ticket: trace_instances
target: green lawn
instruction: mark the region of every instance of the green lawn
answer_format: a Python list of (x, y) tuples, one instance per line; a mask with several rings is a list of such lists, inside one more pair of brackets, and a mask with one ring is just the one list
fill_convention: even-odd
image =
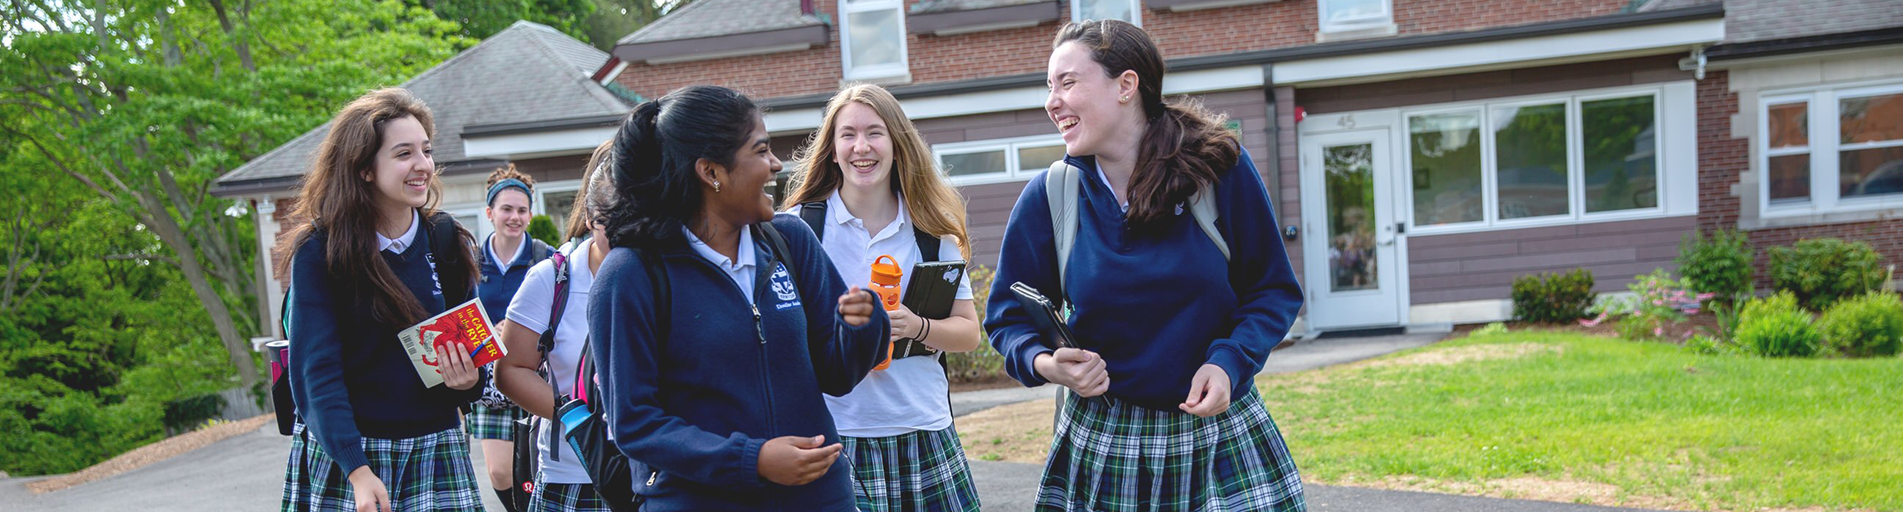
[(1610, 490), (1608, 499), (1563, 498), (1623, 505), (1705, 510), (1753, 510), (1770, 507), (1903, 510), (1903, 360), (1774, 359), (1693, 355), (1676, 346), (1561, 333), (1519, 332), (1454, 340), (1363, 364), (1258, 379), (1258, 383), (1305, 476), (1324, 483), (1416, 482), (1398, 485), (1515, 496), (1513, 481), (1534, 481)]

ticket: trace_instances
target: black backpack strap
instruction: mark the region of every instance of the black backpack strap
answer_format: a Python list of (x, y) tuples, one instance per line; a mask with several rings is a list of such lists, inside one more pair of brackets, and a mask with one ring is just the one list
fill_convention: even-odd
[(921, 257), (920, 261), (926, 263), (939, 261), (942, 240), (938, 237), (930, 234), (920, 229), (915, 228), (914, 233)]
[[(637, 248), (631, 248), (647, 273), (653, 288), (656, 320), (655, 333), (659, 336), (667, 336), (671, 331), (671, 313), (672, 299), (670, 281), (667, 273), (663, 256), (657, 251), (647, 251)], [(597, 407), (597, 413), (601, 412), (598, 396), (601, 397), (599, 384), (594, 377), (596, 368), (591, 349), (585, 346), (578, 364), (578, 378), (586, 390), (584, 402)]]
[(460, 225), (455, 221), (453, 216), (445, 212), (436, 212), (427, 219), (429, 223), (428, 232), (431, 252), (438, 258), (436, 269), (438, 280), (443, 290), (446, 307), (453, 307), (469, 300), (472, 295), (475, 276), (455, 275), (450, 269), (464, 269), (465, 258), (473, 257), (471, 249), (460, 246)]
[(816, 238), (823, 241), (825, 229), (825, 222), (828, 211), (828, 204), (823, 201), (801, 203), (799, 215), (802, 220), (807, 223), (814, 233)]
[(531, 262), (539, 262), (550, 257), (553, 251), (551, 247), (546, 243), (528, 236), (528, 239), (531, 244)]
[(769, 221), (755, 224), (757, 235), (767, 240), (774, 253), (772, 260), (781, 262), (785, 267), (797, 291), (799, 280), (799, 276), (796, 269), (797, 265), (793, 263), (790, 250), (783, 235)]

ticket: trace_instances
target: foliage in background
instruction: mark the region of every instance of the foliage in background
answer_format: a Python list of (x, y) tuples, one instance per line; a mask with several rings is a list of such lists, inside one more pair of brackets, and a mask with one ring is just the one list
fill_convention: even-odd
[(979, 381), (1003, 374), (1003, 358), (991, 345), (987, 334), (983, 333), (982, 326), (995, 272), (988, 267), (979, 264), (967, 273), (973, 295), (973, 300), (981, 326), (981, 336), (986, 337), (976, 350), (962, 353), (946, 353), (943, 361), (948, 377), (954, 381)]
[(1593, 274), (1586, 269), (1576, 269), (1563, 274), (1557, 273), (1526, 275), (1515, 278), (1512, 284), (1513, 315), (1517, 320), (1549, 323), (1570, 322), (1584, 317), (1595, 299)]
[(1792, 293), (1801, 305), (1813, 311), (1822, 311), (1839, 300), (1879, 289), (1889, 279), (1889, 272), (1882, 266), (1881, 257), (1868, 243), (1860, 241), (1847, 242), (1836, 238), (1803, 239), (1788, 247), (1774, 247), (1769, 250), (1770, 260), (1769, 270), (1776, 290)]
[(553, 220), (548, 215), (536, 215), (531, 218), (530, 223), (526, 231), (528, 236), (541, 241), (553, 247), (559, 247), (562, 242), (562, 236), (560, 231)]
[(1753, 354), (1766, 357), (1807, 357), (1816, 354), (1820, 343), (1821, 335), (1813, 322), (1812, 314), (1800, 307), (1795, 297), (1790, 292), (1780, 292), (1772, 296), (1756, 299), (1746, 303), (1742, 311), (1736, 341), (1741, 346)]
[(1632, 340), (1656, 339), (1663, 335), (1666, 325), (1683, 321), (1700, 311), (1704, 302), (1714, 297), (1709, 293), (1689, 292), (1686, 280), (1676, 279), (1667, 270), (1655, 269), (1652, 273), (1638, 276), (1627, 286), (1633, 295), (1603, 302), (1593, 307), (1594, 318), (1580, 321), (1582, 325), (1593, 326), (1609, 319), (1616, 321), (1615, 326), (1622, 336)]
[(1886, 357), (1896, 355), (1903, 346), (1903, 301), (1894, 293), (1874, 292), (1837, 302), (1823, 314), (1818, 324), (1826, 347), (1840, 354), (1851, 357)]
[(1688, 288), (1696, 292), (1714, 294), (1719, 303), (1733, 303), (1752, 295), (1754, 290), (1753, 281), (1755, 251), (1751, 248), (1747, 236), (1735, 230), (1720, 230), (1707, 234), (1700, 230), (1683, 237), (1676, 262)]

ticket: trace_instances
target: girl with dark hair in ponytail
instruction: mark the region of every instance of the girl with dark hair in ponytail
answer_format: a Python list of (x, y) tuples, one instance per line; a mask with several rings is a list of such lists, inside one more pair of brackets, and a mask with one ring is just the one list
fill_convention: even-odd
[(1224, 127), (1224, 119), (1191, 102), (1166, 103), (1161, 93), (1165, 67), (1158, 49), (1143, 30), (1122, 21), (1087, 21), (1065, 25), (1057, 34), (1047, 73), (1047, 112), (1066, 144), (1067, 157), (1044, 178), (1030, 181), (1009, 219), (991, 296), (1010, 297), (1012, 283), (1021, 282), (1069, 305), (1073, 347), (1055, 348), (1041, 336), (1024, 304), (998, 300), (989, 308), (985, 325), (1010, 374), (1030, 387), (1052, 381), (1071, 390), (1061, 404), (1037, 510), (1168, 511), (1305, 510), (1297, 467), (1252, 382), (1272, 348), (1283, 339), (1303, 302), (1263, 183), (1236, 134)]
[(433, 132), (430, 109), (404, 89), (381, 89), (354, 100), (335, 116), (299, 193), (293, 218), (309, 219), (291, 232), (279, 270), (290, 275), (288, 370), (299, 422), (294, 431), (284, 487), (282, 511), (480, 511), (481, 505), (469, 458), (469, 440), (461, 429), (458, 408), (479, 397), (485, 375), (462, 350), (438, 350), (444, 384), (425, 388), (396, 333), (467, 300), (476, 278), (470, 234), (434, 208), (441, 194), (430, 143)]
[(615, 201), (602, 220), (613, 248), (599, 269), (591, 291), (589, 353), (596, 367), (604, 413), (617, 446), (634, 461), (634, 490), (646, 501), (641, 510), (849, 510), (854, 507), (851, 474), (822, 394), (845, 396), (888, 352), (888, 320), (871, 292), (846, 286), (813, 233), (797, 216), (775, 216), (765, 187), (782, 165), (772, 152), (760, 110), (742, 94), (720, 87), (692, 86), (638, 106), (616, 134), (611, 164)]

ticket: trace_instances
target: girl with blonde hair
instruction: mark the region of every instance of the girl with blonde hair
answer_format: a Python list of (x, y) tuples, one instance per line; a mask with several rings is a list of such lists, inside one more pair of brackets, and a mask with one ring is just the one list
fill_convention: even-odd
[[(801, 165), (782, 210), (800, 214), (819, 236), (821, 244), (847, 283), (869, 282), (871, 260), (890, 254), (906, 272), (900, 287), (909, 286), (915, 263), (967, 259), (971, 253), (963, 198), (939, 175), (928, 146), (890, 93), (877, 85), (854, 85), (843, 90), (830, 100), (822, 125), (795, 159)], [(858, 482), (855, 492), (860, 511), (976, 511), (980, 506), (962, 448), (952, 424), (946, 375), (936, 359), (942, 352), (967, 352), (983, 342), (969, 283), (961, 279), (950, 317), (940, 319), (923, 318), (904, 306), (889, 312), (893, 347), (889, 366), (872, 372), (849, 395), (826, 398)]]

